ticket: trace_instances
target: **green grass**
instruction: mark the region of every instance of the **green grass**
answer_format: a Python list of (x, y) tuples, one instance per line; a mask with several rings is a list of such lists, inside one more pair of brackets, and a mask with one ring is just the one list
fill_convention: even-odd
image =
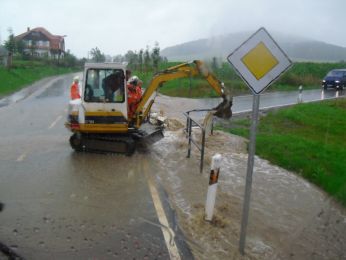
[[(346, 99), (338, 99), (338, 100), (307, 104), (302, 104), (289, 108), (270, 113), (266, 116), (260, 119), (257, 133), (256, 150), (256, 154), (269, 161), (286, 169), (293, 171), (319, 186), (346, 206)], [(222, 129), (245, 137), (249, 137), (249, 131), (250, 123), (248, 119), (234, 120), (232, 129)]]
[(12, 68), (8, 70), (8, 69), (0, 66), (0, 97), (14, 92), (19, 90), (24, 87), (31, 84), (36, 81), (48, 76), (50, 76), (68, 73), (76, 71), (77, 70), (72, 68), (60, 67), (51, 65), (47, 65), (43, 62), (39, 61), (31, 61), (15, 60)]

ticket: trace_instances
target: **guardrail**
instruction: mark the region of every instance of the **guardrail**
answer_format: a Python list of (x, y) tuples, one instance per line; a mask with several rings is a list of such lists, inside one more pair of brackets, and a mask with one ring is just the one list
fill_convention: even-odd
[[(201, 154), (200, 157), (200, 173), (204, 172), (203, 171), (204, 162), (205, 144), (205, 137), (206, 131), (205, 126), (202, 125), (195, 120), (191, 118), (190, 114), (194, 112), (208, 112), (212, 110), (210, 109), (194, 109), (196, 110), (191, 110), (184, 113), (187, 119), (186, 123), (186, 127), (184, 130), (187, 135), (188, 141), (188, 149), (187, 158), (190, 158), (191, 154), (191, 149), (193, 143), (200, 152)], [(194, 127), (198, 127), (201, 131), (201, 145), (199, 145), (197, 141), (193, 139), (192, 132), (192, 128)], [(212, 119), (211, 134), (213, 134), (213, 121)]]

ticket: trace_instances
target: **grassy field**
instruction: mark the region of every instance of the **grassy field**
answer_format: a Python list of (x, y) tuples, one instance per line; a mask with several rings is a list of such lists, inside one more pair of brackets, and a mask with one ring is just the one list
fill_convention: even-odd
[[(293, 107), (271, 112), (266, 116), (260, 119), (257, 135), (256, 150), (256, 154), (269, 161), (286, 169), (293, 171), (319, 186), (346, 206), (346, 99), (338, 99), (333, 101), (326, 101), (317, 103), (305, 104), (300, 104)], [(250, 122), (247, 118), (232, 122), (232, 129), (222, 129), (248, 138)]]
[[(294, 64), (291, 69), (282, 76), (279, 80), (269, 87), (268, 91), (278, 91), (297, 90), (301, 84), (305, 89), (320, 88), (321, 84), (321, 81), (328, 71), (335, 68), (346, 68), (346, 63), (321, 63), (302, 62)], [(163, 88), (160, 89), (160, 92), (166, 95), (181, 97), (213, 97), (218, 95), (214, 92), (204, 79), (198, 78), (193, 78), (190, 85), (190, 79), (181, 79), (165, 83)], [(230, 90), (233, 95), (250, 94), (249, 89), (242, 80), (235, 72), (228, 63), (224, 63), (214, 70), (214, 73), (220, 80), (224, 82), (226, 87)], [(137, 71), (133, 71), (133, 75), (137, 75), (144, 81), (144, 86), (148, 85), (153, 75), (153, 72), (143, 73)], [(162, 69), (179, 64), (178, 62), (166, 64), (159, 69)]]
[(0, 67), (0, 97), (14, 92), (19, 90), (24, 87), (31, 84), (36, 81), (48, 76), (63, 74), (76, 71), (76, 69), (55, 66), (51, 65), (49, 66), (42, 62), (38, 61), (14, 61), (14, 66), (9, 70), (3, 67)]

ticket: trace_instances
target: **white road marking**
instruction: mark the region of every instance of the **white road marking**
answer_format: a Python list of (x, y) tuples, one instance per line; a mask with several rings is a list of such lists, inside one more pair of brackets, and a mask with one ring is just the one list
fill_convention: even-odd
[(19, 162), (23, 161), (26, 157), (27, 155), (28, 154), (24, 153), (22, 154), (18, 157), (16, 161)]
[(49, 129), (53, 128), (62, 117), (62, 115), (59, 115), (53, 123), (52, 121), (52, 124), (47, 128)]
[(169, 227), (169, 224), (162, 205), (158, 192), (153, 181), (150, 176), (147, 176), (150, 174), (146, 174), (148, 184), (149, 188), (154, 204), (159, 221), (161, 225), (160, 226), (164, 236), (165, 241), (170, 257), (170, 259), (179, 260), (181, 259), (179, 253), (178, 249), (175, 243), (174, 238), (175, 235), (173, 230)]

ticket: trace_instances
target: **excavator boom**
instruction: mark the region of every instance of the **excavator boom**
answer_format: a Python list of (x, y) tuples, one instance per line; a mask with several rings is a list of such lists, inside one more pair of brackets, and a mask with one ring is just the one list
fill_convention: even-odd
[[(149, 85), (144, 93), (140, 102), (136, 110), (136, 116), (141, 115), (141, 118), (146, 118), (150, 110), (150, 107), (153, 101), (149, 99), (153, 96), (153, 94), (164, 82), (176, 79), (193, 77), (199, 75), (203, 77), (210, 85), (223, 99), (222, 103), (215, 108), (215, 115), (222, 118), (227, 119), (231, 117), (232, 98), (225, 88), (223, 82), (217, 79), (215, 75), (209, 71), (203, 62), (199, 60), (194, 61), (189, 63), (183, 63), (166, 69), (155, 74)], [(137, 125), (138, 127), (142, 121), (137, 119)]]

